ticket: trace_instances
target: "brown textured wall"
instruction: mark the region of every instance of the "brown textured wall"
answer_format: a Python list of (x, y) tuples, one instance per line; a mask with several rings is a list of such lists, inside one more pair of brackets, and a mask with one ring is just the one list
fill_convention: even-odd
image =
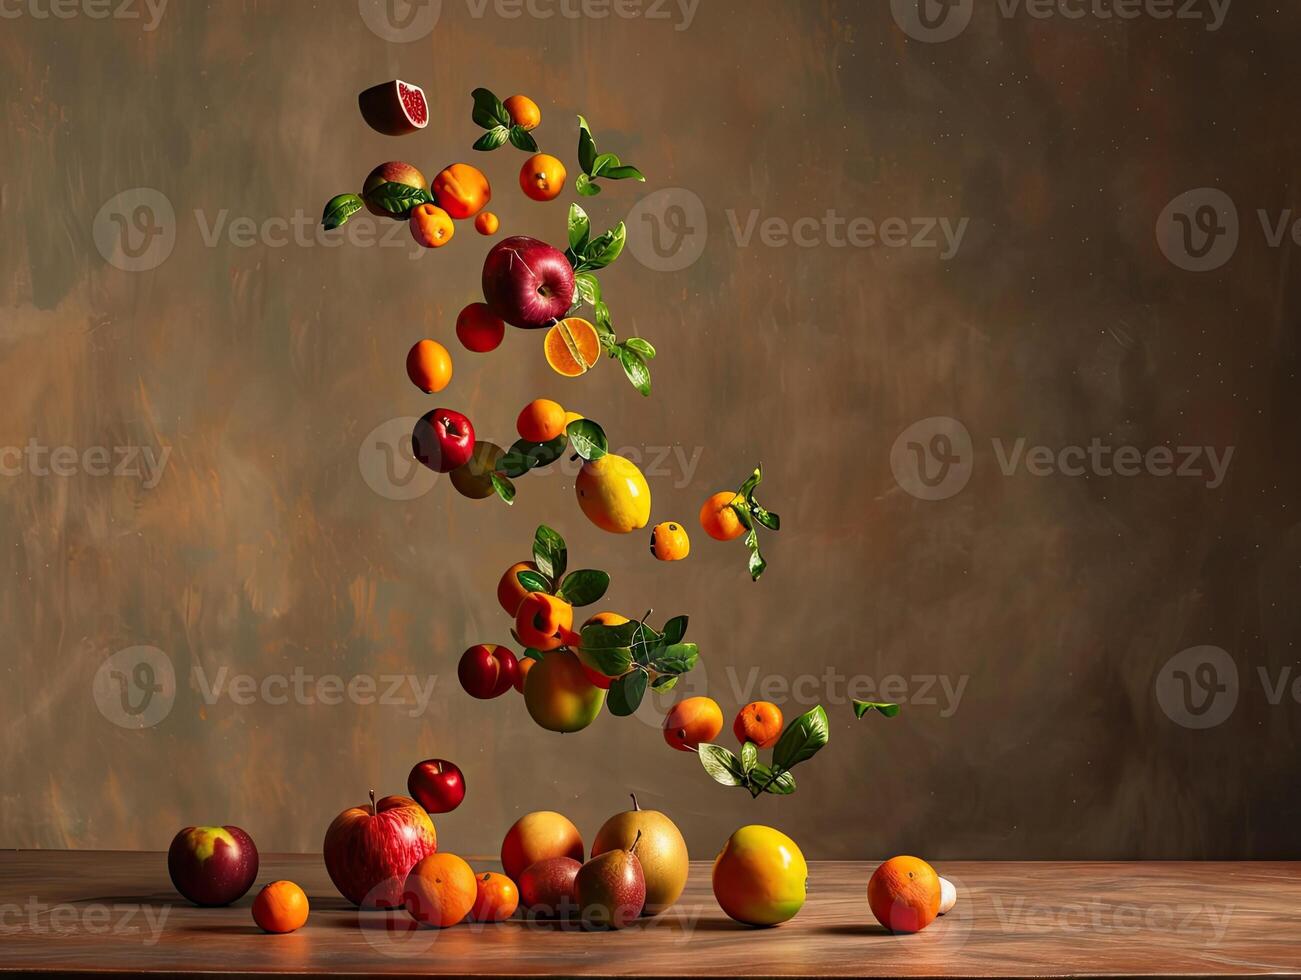
[[(472, 787), (465, 807), (437, 822), (445, 847), (492, 853), (508, 823), (527, 809), (563, 809), (588, 833), (633, 790), (680, 821), (697, 856), (708, 856), (739, 823), (773, 822), (821, 858), (909, 851), (937, 857), (1294, 857), (1298, 804), (1293, 763), (1301, 706), (1286, 685), (1298, 668), (1297, 241), (1265, 233), (1296, 205), (1299, 11), (1289, 4), (1192, 5), (1205, 19), (1035, 17), (1013, 3), (978, 3), (965, 32), (939, 44), (908, 36), (907, 1), (627, 3), (539, 0), (531, 7), (453, 0), (414, 9), (413, 40), (393, 40), (378, 2), (172, 0), (163, 9), (76, 2), (50, 17), (50, 0), (10, 0), (0, 23), (0, 392), (0, 446), (74, 447), (55, 473), (10, 451), (0, 461), (2, 846), (161, 848), (184, 823), (237, 822), (266, 849), (316, 849), (329, 818), (373, 788), (398, 793), (411, 763), (432, 754), (459, 761)], [(543, 106), (542, 143), (572, 163), (576, 111), (651, 183), (613, 185), (589, 207), (603, 226), (628, 216), (634, 247), (603, 277), (617, 324), (656, 343), (654, 398), (641, 400), (608, 363), (587, 379), (562, 381), (541, 361), (538, 336), (513, 332), (493, 357), (463, 355), (450, 339), (455, 312), (475, 297), (485, 242), (463, 224), (449, 248), (419, 256), (401, 228), (389, 247), (326, 247), (312, 231), (322, 203), (391, 157), (434, 171), (472, 156), (493, 178), (504, 229), (561, 239), (565, 205), (525, 202), (514, 186), (517, 150), (473, 155), (468, 92), (529, 93)], [(796, 796), (756, 800), (710, 783), (692, 757), (665, 748), (652, 712), (560, 737), (534, 727), (517, 696), (476, 703), (458, 688), (454, 662), (469, 643), (510, 641), (493, 585), (543, 520), (565, 533), (574, 562), (611, 571), (610, 607), (688, 613), (706, 666), (687, 690), (713, 693), (730, 718), (753, 679), (804, 679), (783, 699), (788, 715), (821, 700), (833, 719), (832, 745), (800, 771)], [(786, 522), (767, 542), (771, 570), (751, 585), (741, 549), (696, 538), (690, 560), (668, 567), (650, 559), (642, 536), (611, 538), (583, 521), (563, 472), (524, 480), (515, 508), (458, 498), (448, 483), (386, 485), (371, 430), (444, 401), (471, 414), (481, 434), (507, 440), (520, 405), (550, 395), (604, 423), (615, 445), (680, 452), (651, 468), (656, 517), (688, 522), (707, 493), (734, 486), (762, 458), (767, 502)], [(261, 678), (306, 673), (437, 678), (425, 707), (205, 698), (204, 682), (240, 674)], [(1086, 448), (1233, 447), (1224, 478), (1164, 475), (1159, 454), (1136, 476), (1003, 473), (1011, 445)], [(1218, 187), (1237, 208), (1239, 245), (1220, 267), (1198, 273), (1172, 234), (1158, 247), (1158, 216), (1185, 190)], [(368, 131), (354, 109), (358, 89), (396, 74), (426, 86), (434, 123), (398, 141)], [(139, 731), (114, 723), (112, 666), (134, 673), (141, 645), (178, 678)], [(847, 243), (842, 220), (943, 219), (964, 232), (956, 250)], [(420, 396), (402, 374), (407, 346), (428, 334), (452, 346), (457, 376), (437, 400)], [(854, 721), (844, 693), (881, 687), (908, 702), (900, 718)], [(144, 447), (161, 473), (99, 476), (92, 448)], [(917, 451), (944, 448), (961, 458), (933, 493), (914, 481)], [(113, 252), (151, 202), (160, 252)], [(1222, 197), (1174, 201), (1181, 213), (1228, 222)], [(1227, 687), (1203, 714), (1206, 687)]]

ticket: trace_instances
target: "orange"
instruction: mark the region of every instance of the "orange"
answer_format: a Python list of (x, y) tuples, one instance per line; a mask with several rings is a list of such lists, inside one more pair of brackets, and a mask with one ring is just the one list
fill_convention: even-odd
[(404, 904), (407, 911), (418, 923), (442, 928), (453, 926), (465, 919), (475, 904), (478, 893), (474, 872), (462, 858), (451, 853), (437, 852), (425, 857), (412, 868), (407, 877), (403, 892)]
[(759, 748), (768, 748), (776, 743), (781, 734), (783, 726), (783, 716), (779, 707), (768, 701), (756, 701), (748, 704), (739, 711), (734, 721), (733, 732), (740, 743), (751, 742)]
[(598, 362), (601, 352), (600, 338), (594, 326), (588, 321), (574, 316), (561, 321), (548, 330), (544, 342), (544, 351), (547, 362), (558, 374), (567, 377), (577, 377), (583, 374)]
[(939, 876), (927, 862), (913, 856), (896, 856), (880, 865), (872, 875), (867, 888), (869, 905), (873, 914), (882, 925), (896, 933), (915, 933), (929, 925), (938, 914), (941, 900), (941, 888)]
[(528, 158), (521, 169), (519, 177), (520, 185), (525, 195), (536, 201), (545, 202), (555, 199), (563, 190), (567, 175), (564, 165), (558, 158), (544, 153), (538, 153)]
[(486, 206), (491, 198), (491, 189), (486, 176), (474, 166), (458, 162), (442, 170), (434, 179), (431, 190), (436, 201), (452, 218), (463, 219), (473, 216)]
[(432, 203), (424, 203), (413, 208), (410, 213), (409, 228), (414, 240), (424, 248), (439, 248), (451, 241), (455, 228), (448, 212)]
[(695, 751), (701, 742), (712, 742), (723, 729), (723, 717), (720, 707), (713, 699), (701, 696), (688, 698), (674, 705), (666, 715), (663, 728), (665, 740), (671, 747), (684, 751)]
[(520, 656), (517, 662), (517, 672), (513, 684), (518, 693), (523, 694), (527, 674), (538, 661), (532, 657), (526, 656)]
[(508, 919), (518, 907), (519, 895), (516, 884), (504, 874), (493, 872), (486, 872), (476, 877), (477, 896), (471, 911), (474, 922), (493, 922)]
[(499, 228), (499, 219), (493, 212), (487, 211), (481, 211), (475, 219), (475, 228), (481, 235), (490, 236), (496, 233)]
[(541, 123), (541, 116), (540, 109), (534, 101), (523, 95), (514, 95), (505, 100), (503, 104), (513, 123), (521, 127), (527, 131), (535, 128)]
[(424, 339), (417, 342), (409, 351), (406, 362), (406, 369), (411, 382), (426, 393), (438, 392), (444, 389), (450, 381), (453, 370), (450, 355), (446, 348), (439, 343), (430, 339)]
[(486, 303), (476, 302), (468, 305), (458, 315), (456, 323), (456, 335), (465, 348), (473, 352), (480, 353), (490, 352), (498, 347), (504, 338), (505, 324), (503, 320), (492, 313)]
[(684, 528), (676, 522), (663, 522), (655, 526), (652, 531), (650, 550), (654, 557), (663, 561), (674, 561), (683, 559), (688, 556), (690, 548), (689, 538)]
[(278, 880), (264, 887), (256, 897), (252, 907), (253, 920), (266, 933), (288, 933), (296, 930), (306, 923), (309, 913), (309, 902), (303, 890), (296, 883), (286, 880)]
[(720, 541), (732, 540), (745, 533), (745, 529), (736, 513), (729, 505), (737, 496), (734, 492), (724, 491), (715, 494), (706, 500), (700, 511), (699, 519), (702, 527), (709, 536)]
[(519, 584), (517, 573), (523, 570), (538, 571), (536, 564), (530, 561), (515, 563), (507, 569), (500, 580), (497, 589), (497, 597), (500, 605), (509, 616), (515, 616), (529, 591)]
[(536, 399), (524, 407), (517, 419), (517, 430), (521, 438), (529, 442), (544, 443), (556, 439), (565, 431), (565, 412), (562, 406), (556, 402), (548, 399)]

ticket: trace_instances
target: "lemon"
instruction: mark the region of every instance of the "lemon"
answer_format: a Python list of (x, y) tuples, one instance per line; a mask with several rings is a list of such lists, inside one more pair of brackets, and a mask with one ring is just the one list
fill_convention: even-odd
[(646, 526), (650, 515), (651, 499), (648, 484), (638, 467), (626, 458), (613, 454), (607, 454), (594, 461), (585, 463), (578, 474), (575, 488), (580, 507), (591, 522), (605, 531), (615, 533), (628, 533)]

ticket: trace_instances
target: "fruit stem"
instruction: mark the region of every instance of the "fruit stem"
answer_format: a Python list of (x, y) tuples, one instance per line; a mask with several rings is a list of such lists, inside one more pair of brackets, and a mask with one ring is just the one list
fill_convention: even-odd
[(634, 854), (641, 838), (643, 833), (642, 829), (639, 829), (633, 843), (629, 849), (629, 853)]
[(640, 811), (640, 807), (637, 800), (635, 793), (630, 793), (633, 805), (634, 812)]
[(372, 816), (377, 815), (376, 800), (375, 792), (372, 788), (369, 792), (370, 805), (372, 812)]

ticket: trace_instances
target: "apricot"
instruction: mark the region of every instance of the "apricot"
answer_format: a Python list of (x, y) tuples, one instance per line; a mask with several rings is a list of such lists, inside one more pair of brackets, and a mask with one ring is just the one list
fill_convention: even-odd
[(653, 556), (662, 561), (675, 561), (684, 559), (688, 556), (690, 549), (689, 537), (684, 527), (676, 522), (662, 522), (653, 528), (651, 537), (650, 550)]
[(522, 816), (509, 829), (502, 843), (500, 858), (505, 874), (517, 883), (524, 870), (538, 861), (554, 857), (566, 857), (582, 862), (585, 853), (583, 841), (576, 826), (566, 816), (554, 811), (535, 811)]
[(499, 582), (497, 589), (497, 597), (500, 605), (507, 614), (514, 618), (529, 591), (520, 584), (517, 577), (518, 572), (523, 570), (538, 571), (536, 564), (530, 561), (515, 563), (506, 570)]
[(564, 164), (556, 157), (543, 153), (538, 153), (528, 158), (522, 166), (519, 176), (520, 186), (525, 195), (535, 201), (544, 202), (554, 200), (563, 190), (567, 174)]
[(734, 721), (733, 732), (740, 743), (751, 742), (759, 748), (768, 748), (775, 744), (781, 735), (783, 726), (783, 716), (779, 707), (771, 702), (765, 701), (755, 701), (744, 706), (738, 713)]
[(554, 650), (576, 640), (572, 631), (573, 619), (573, 609), (570, 604), (554, 596), (539, 592), (530, 592), (523, 600), (516, 615), (516, 632), (521, 642), (534, 649), (545, 652)]
[(427, 248), (438, 248), (448, 243), (454, 235), (454, 225), (447, 211), (433, 204), (427, 203), (413, 208), (410, 215), (409, 226), (414, 240), (420, 245)]
[(488, 236), (495, 235), (501, 225), (498, 218), (493, 212), (487, 211), (483, 211), (478, 214), (475, 220), (474, 226), (481, 235)]
[(505, 100), (503, 104), (513, 123), (527, 131), (535, 128), (541, 123), (541, 111), (535, 102), (527, 96), (521, 94), (511, 96)]
[(491, 198), (491, 189), (486, 176), (475, 167), (461, 162), (449, 166), (438, 173), (432, 182), (431, 191), (436, 201), (452, 218), (465, 219), (473, 216), (483, 209)]
[(723, 729), (723, 716), (719, 705), (709, 697), (697, 696), (688, 698), (674, 705), (666, 715), (663, 728), (665, 740), (671, 747), (683, 751), (695, 751), (702, 742), (712, 742)]
[(517, 417), (517, 430), (521, 438), (527, 441), (538, 443), (546, 443), (559, 437), (565, 430), (565, 411), (559, 403), (549, 399), (535, 399), (526, 405)]

